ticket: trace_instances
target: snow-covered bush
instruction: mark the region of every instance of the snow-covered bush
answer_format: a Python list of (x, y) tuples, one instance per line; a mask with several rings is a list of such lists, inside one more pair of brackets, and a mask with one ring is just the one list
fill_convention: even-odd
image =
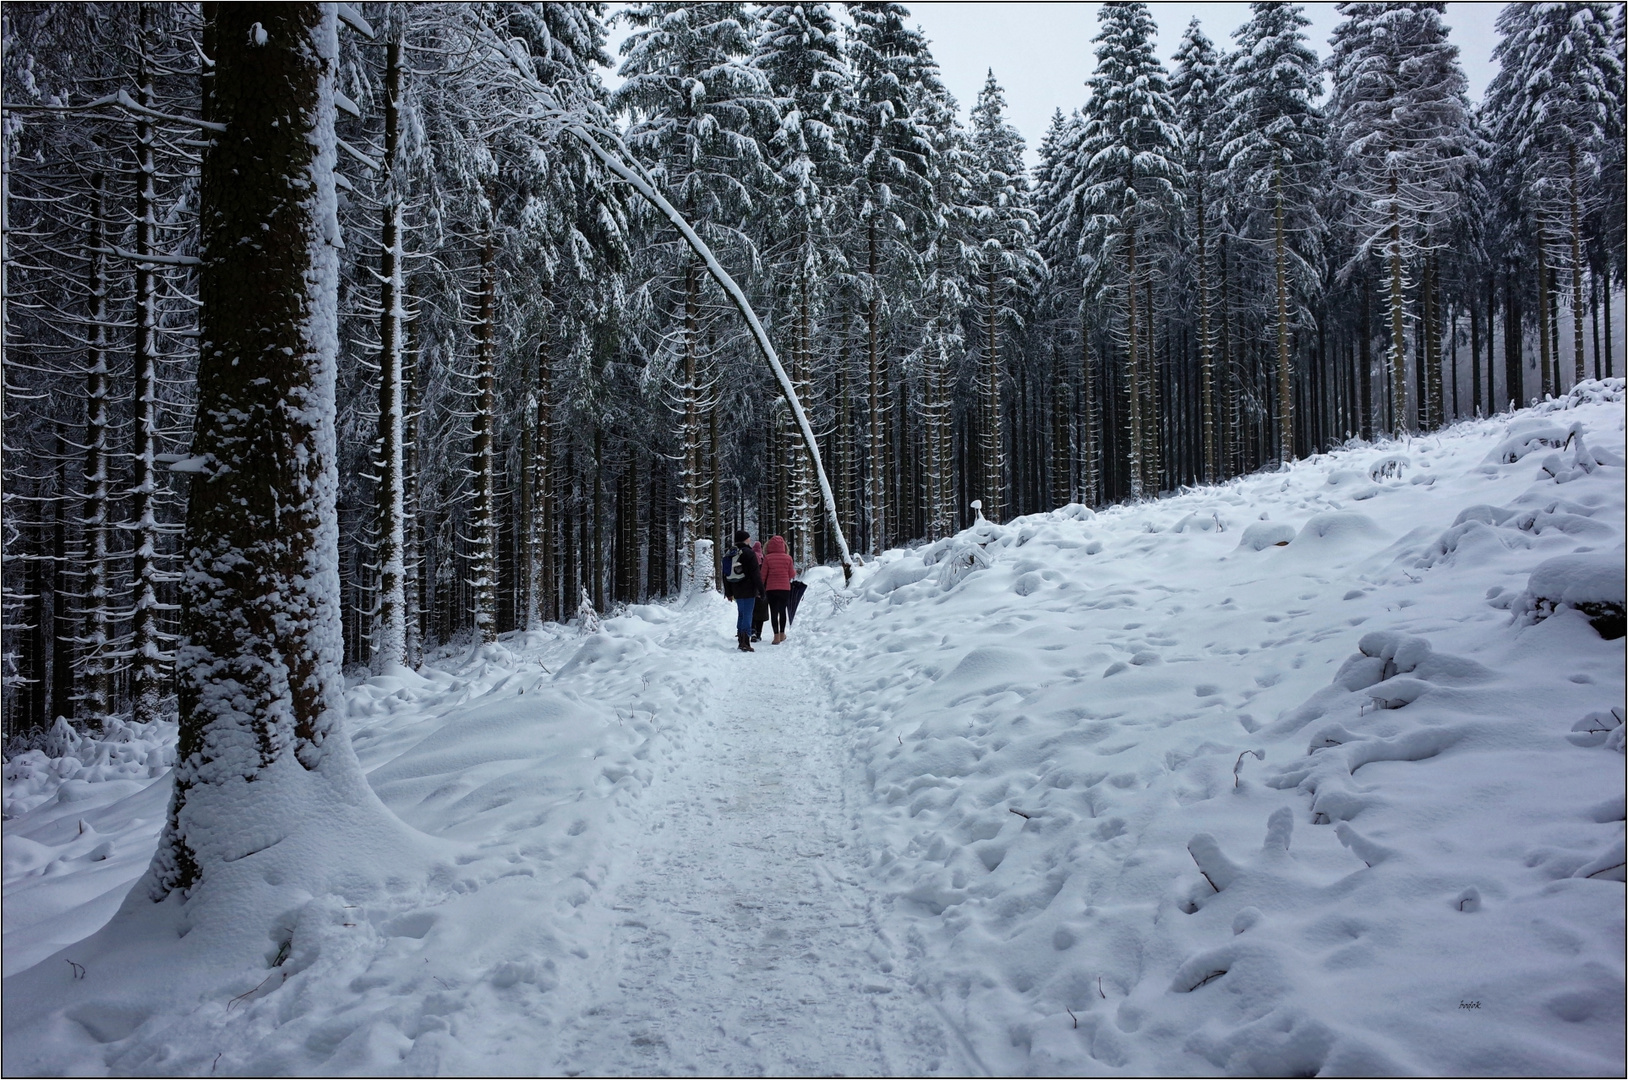
[(1625, 632), (1625, 577), (1623, 552), (1591, 553), (1562, 556), (1545, 561), (1531, 573), (1526, 591), (1510, 605), (1518, 622), (1538, 623), (1563, 609), (1574, 609), (1585, 615), (1598, 633), (1607, 640), (1622, 638)]

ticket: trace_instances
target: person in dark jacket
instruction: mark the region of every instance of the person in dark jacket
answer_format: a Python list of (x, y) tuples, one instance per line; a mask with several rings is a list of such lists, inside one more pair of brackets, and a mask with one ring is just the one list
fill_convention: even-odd
[(770, 610), (774, 636), (771, 643), (777, 645), (786, 640), (787, 616), (791, 592), (791, 583), (796, 574), (796, 567), (788, 553), (784, 538), (776, 534), (766, 544), (761, 571), (765, 594)]
[[(750, 641), (757, 642), (762, 641), (762, 633), (764, 625), (769, 619), (769, 607), (765, 597), (759, 597), (755, 603), (752, 622), (752, 630)], [(764, 553), (762, 543), (758, 541), (752, 541), (752, 548), (761, 572)]]
[(749, 532), (742, 530), (735, 533), (735, 546), (723, 559), (723, 582), (726, 597), (735, 601), (737, 608), (737, 639), (739, 651), (754, 652), (750, 640), (754, 607), (764, 592), (758, 561), (749, 543), (751, 538)]

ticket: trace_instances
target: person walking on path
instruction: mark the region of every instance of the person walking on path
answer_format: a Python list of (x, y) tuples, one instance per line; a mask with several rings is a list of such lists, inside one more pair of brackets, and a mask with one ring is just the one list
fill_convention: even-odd
[(735, 547), (723, 560), (724, 594), (737, 604), (737, 642), (739, 651), (752, 652), (751, 639), (754, 607), (764, 594), (763, 583), (757, 558), (749, 544), (751, 535), (745, 529), (735, 533)]
[[(751, 641), (758, 642), (762, 640), (762, 628), (769, 618), (769, 611), (767, 601), (763, 596), (758, 596), (753, 610)], [(764, 549), (761, 541), (753, 540), (752, 549), (761, 571), (763, 564)]]
[(781, 535), (775, 535), (767, 543), (762, 565), (762, 573), (764, 592), (768, 602), (774, 634), (771, 644), (780, 644), (786, 639), (787, 617), (791, 593), (791, 585), (797, 571), (793, 561), (787, 552), (786, 543)]

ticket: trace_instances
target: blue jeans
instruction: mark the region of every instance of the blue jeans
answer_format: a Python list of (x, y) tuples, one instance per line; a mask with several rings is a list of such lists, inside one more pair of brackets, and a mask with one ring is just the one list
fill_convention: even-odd
[(750, 635), (753, 629), (753, 613), (756, 602), (755, 597), (742, 597), (735, 600), (737, 607), (737, 625), (736, 630), (737, 634)]

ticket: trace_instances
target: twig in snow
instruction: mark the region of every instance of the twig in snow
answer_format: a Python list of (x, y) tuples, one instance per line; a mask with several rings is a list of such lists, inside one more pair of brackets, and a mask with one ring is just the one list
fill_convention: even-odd
[(1235, 789), (1239, 786), (1240, 772), (1242, 761), (1246, 756), (1253, 755), (1259, 760), (1264, 761), (1264, 751), (1257, 749), (1255, 750), (1247, 750), (1239, 754), (1233, 771)]
[(224, 1051), (218, 1053), (212, 1063), (211, 1070), (211, 1074), (213, 1074)]
[(1104, 1001), (1106, 997), (1102, 987), (1102, 976), (1099, 975), (1098, 979), (1099, 995)]
[(1214, 891), (1218, 893), (1220, 890), (1208, 873), (1201, 869), (1200, 873), (1211, 886)]
[(1065, 1006), (1065, 1010), (1068, 1011), (1073, 1021), (1073, 1028), (1078, 1029), (1078, 1022), (1077, 1017), (1072, 1011)]
[[(270, 974), (257, 985), (249, 990), (231, 999), (227, 1006), (228, 1014), (234, 1006), (255, 994), (277, 973), (275, 971)], [(286, 981), (286, 973), (283, 973), (285, 981)]]
[(1027, 820), (1031, 819), (1032, 815), (1016, 809), (1014, 808), (1008, 808), (1010, 812), (1019, 816)]
[(70, 964), (71, 972), (71, 977), (76, 980), (83, 979), (86, 973), (86, 968), (82, 965), (70, 960), (64, 961)]

